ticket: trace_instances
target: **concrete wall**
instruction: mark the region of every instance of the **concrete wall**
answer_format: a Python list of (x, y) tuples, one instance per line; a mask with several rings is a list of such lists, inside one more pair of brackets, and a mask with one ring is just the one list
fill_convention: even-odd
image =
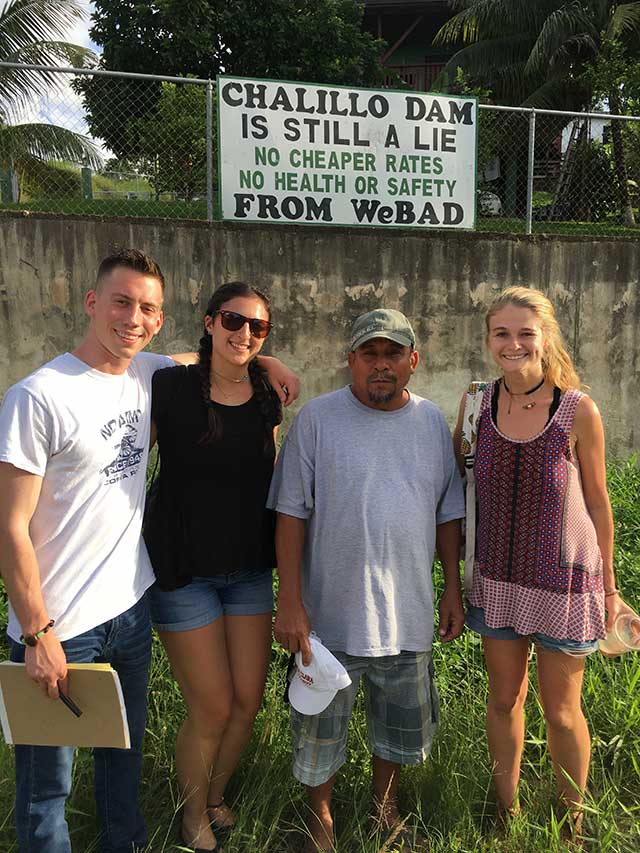
[(452, 421), (462, 392), (470, 378), (483, 379), (495, 374), (483, 349), (483, 313), (495, 292), (510, 284), (534, 285), (546, 291), (554, 301), (569, 347), (581, 375), (601, 409), (606, 424), (609, 455), (625, 457), (640, 446), (639, 358), (640, 354), (639, 319), (640, 242), (631, 239), (555, 238), (363, 229), (238, 225), (159, 220), (131, 220), (0, 213), (0, 392), (46, 360), (78, 343), (86, 326), (81, 297), (91, 285), (100, 259), (116, 247), (137, 246), (157, 258), (167, 277), (165, 323), (153, 349), (175, 353), (193, 349), (199, 336), (204, 308), (211, 291), (224, 281), (241, 278), (268, 290), (273, 300), (276, 328), (270, 339), (270, 349), (302, 375), (304, 400), (346, 383), (345, 344), (353, 317), (381, 304), (404, 311), (414, 324), (422, 360), (411, 387), (436, 401)]

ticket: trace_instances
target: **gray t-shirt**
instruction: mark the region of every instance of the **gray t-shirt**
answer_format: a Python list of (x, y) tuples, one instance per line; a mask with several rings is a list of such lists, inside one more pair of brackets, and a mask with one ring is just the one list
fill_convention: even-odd
[(290, 429), (278, 459), (267, 505), (281, 513), (308, 520), (303, 563), (303, 599), (314, 631), (329, 649), (370, 657), (398, 654), (401, 650), (420, 651), (431, 649), (434, 621), (432, 572), (436, 525), (464, 517), (463, 490), (454, 457), (451, 435), (443, 415), (432, 402), (412, 394), (403, 409), (387, 412), (364, 406), (347, 387), (315, 399), (302, 408)]

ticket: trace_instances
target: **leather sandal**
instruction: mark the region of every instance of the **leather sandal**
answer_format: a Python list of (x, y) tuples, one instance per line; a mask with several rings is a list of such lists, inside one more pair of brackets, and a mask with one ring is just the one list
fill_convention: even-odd
[(179, 837), (180, 845), (193, 853), (222, 853), (222, 852), (218, 845), (213, 848), (208, 848), (194, 847), (185, 840), (182, 830), (181, 829)]
[(181, 805), (177, 811), (177, 815), (179, 820), (178, 839), (180, 845), (193, 853), (222, 853), (222, 851), (216, 840), (214, 848), (204, 848), (195, 846), (187, 841), (184, 832), (183, 822), (184, 818), (184, 805)]
[[(210, 819), (210, 824), (215, 832), (230, 832), (235, 828), (236, 822), (236, 817), (230, 808), (226, 803), (223, 796), (217, 803), (207, 803), (207, 812)], [(227, 823), (216, 820), (215, 813), (218, 809), (222, 809), (231, 820), (232, 821)]]

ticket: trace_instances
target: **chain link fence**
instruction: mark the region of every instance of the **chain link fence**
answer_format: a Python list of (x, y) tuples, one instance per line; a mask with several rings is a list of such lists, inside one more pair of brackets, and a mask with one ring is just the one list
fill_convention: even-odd
[[(214, 82), (188, 78), (164, 78), (108, 72), (50, 69), (58, 83), (33, 99), (30, 110), (22, 109), (9, 126), (0, 126), (0, 186), (2, 207), (66, 213), (198, 219), (215, 219), (216, 176), (212, 166), (214, 154), (214, 129), (213, 116)], [(2, 66), (0, 62), (0, 98), (2, 91)]]
[[(67, 213), (217, 220), (217, 166), (214, 82), (207, 80), (54, 68), (48, 69), (59, 82), (34, 98), (31, 108), (0, 124), (0, 207)], [(640, 222), (640, 118), (480, 105), (478, 147), (477, 230), (498, 232), (612, 235), (639, 234), (635, 224)], [(18, 66), (0, 62), (0, 99), (3, 74)]]
[(478, 164), (478, 215), (481, 229), (505, 232), (610, 235), (640, 235), (640, 118), (601, 113), (573, 113), (480, 105)]

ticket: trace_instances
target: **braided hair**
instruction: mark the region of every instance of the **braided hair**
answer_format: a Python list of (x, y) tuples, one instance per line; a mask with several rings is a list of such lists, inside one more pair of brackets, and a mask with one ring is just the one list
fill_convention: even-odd
[[(265, 436), (265, 446), (271, 441), (274, 428), (282, 422), (282, 408), (279, 398), (269, 383), (266, 372), (259, 364), (255, 357), (248, 363), (248, 372), (253, 391), (263, 419)], [(212, 354), (212, 336), (205, 331), (199, 342), (198, 357), (198, 367), (200, 383), (201, 400), (207, 411), (207, 428), (200, 438), (198, 443), (205, 445), (221, 439), (223, 432), (223, 423), (210, 400), (210, 373)], [(215, 291), (208, 303), (205, 314), (213, 318), (225, 303), (236, 297), (257, 297), (262, 301), (270, 315), (270, 305), (268, 297), (263, 293), (245, 282), (233, 281), (223, 285)]]

